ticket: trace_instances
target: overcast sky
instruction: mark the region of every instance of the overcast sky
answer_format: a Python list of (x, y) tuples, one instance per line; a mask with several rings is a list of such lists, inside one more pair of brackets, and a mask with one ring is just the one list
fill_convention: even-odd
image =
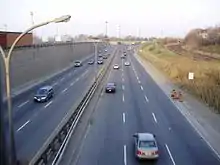
[(53, 24), (42, 27), (35, 30), (35, 33), (40, 36), (44, 36), (68, 34), (74, 35), (81, 34), (96, 34), (105, 33), (105, 21), (108, 21), (108, 35), (113, 36), (118, 36), (118, 25), (120, 25), (121, 36), (130, 35), (139, 35), (144, 37), (155, 36), (184, 36), (191, 28), (214, 26), (212, 25), (220, 24), (220, 0), (0, 0), (0, 30), (6, 29), (9, 31), (23, 31), (31, 25), (31, 17), (30, 12), (34, 12), (34, 23), (39, 23), (63, 15), (70, 14), (72, 17), (71, 21), (67, 23), (57, 24)]

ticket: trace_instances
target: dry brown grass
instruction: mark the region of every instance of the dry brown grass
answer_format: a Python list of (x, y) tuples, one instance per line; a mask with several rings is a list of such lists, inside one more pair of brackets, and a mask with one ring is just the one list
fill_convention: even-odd
[[(220, 113), (220, 67), (219, 62), (215, 61), (193, 61), (190, 57), (177, 55), (161, 46), (156, 44), (152, 45), (153, 44), (144, 45), (141, 49), (143, 50), (138, 54), (152, 63), (161, 70), (168, 75), (171, 80), (176, 84), (182, 88), (193, 94), (209, 105), (215, 108), (216, 112)], [(195, 76), (194, 80), (188, 80), (188, 73), (193, 71)]]
[(198, 48), (201, 50), (207, 52), (220, 54), (220, 45), (208, 45), (210, 46), (204, 46)]

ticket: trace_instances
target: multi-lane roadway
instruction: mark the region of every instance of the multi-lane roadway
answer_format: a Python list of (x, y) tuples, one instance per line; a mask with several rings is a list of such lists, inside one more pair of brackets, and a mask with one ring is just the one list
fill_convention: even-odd
[[(74, 67), (56, 77), (51, 79), (44, 83), (44, 85), (49, 85), (53, 86), (54, 90), (54, 97), (46, 103), (36, 103), (33, 101), (33, 97), (36, 91), (32, 90), (15, 98), (13, 102), (14, 121), (15, 137), (17, 154), (19, 159), (25, 159), (30, 160), (33, 156), (40, 148), (46, 140), (51, 134), (54, 130), (59, 124), (66, 114), (70, 111), (72, 106), (80, 99), (82, 99), (83, 95), (86, 91), (91, 83), (94, 79), (95, 75), (95, 70), (94, 65), (88, 65), (88, 60), (94, 59), (94, 55), (81, 62), (84, 64), (80, 67)], [(109, 48), (107, 54), (114, 52), (114, 48)], [(98, 65), (98, 71), (102, 66), (104, 65)]]
[[(92, 117), (93, 121), (92, 125), (88, 127), (77, 153), (77, 157), (66, 159), (61, 161), (62, 164), (81, 165), (131, 165), (142, 164), (179, 165), (220, 165), (219, 159), (176, 108), (173, 104), (156, 84), (132, 54), (128, 54), (125, 60), (122, 60), (118, 55), (114, 60), (113, 64), (120, 64), (120, 70), (114, 70), (112, 66), (107, 82), (115, 82), (117, 85), (115, 94), (107, 94), (104, 90), (99, 99), (94, 113)], [(157, 162), (140, 162), (135, 159), (134, 146), (134, 140), (132, 135), (137, 132), (150, 132), (155, 134), (158, 144), (160, 157)], [(126, 60), (131, 61), (131, 66), (123, 66)], [(74, 148), (68, 148), (65, 153), (73, 152)]]

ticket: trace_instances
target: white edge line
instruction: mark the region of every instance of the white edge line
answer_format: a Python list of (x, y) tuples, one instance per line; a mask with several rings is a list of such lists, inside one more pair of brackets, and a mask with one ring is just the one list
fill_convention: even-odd
[(126, 145), (124, 145), (124, 165), (127, 165), (127, 158), (126, 149)]
[(19, 131), (24, 127), (31, 121), (29, 120), (23, 124), (17, 131), (18, 132)]
[(171, 153), (167, 144), (165, 144), (165, 146), (167, 150), (173, 164), (174, 165), (176, 165)]
[(28, 100), (24, 102), (19, 105), (18, 104), (18, 108), (20, 108), (25, 105), (30, 101)]
[(156, 117), (154, 113), (152, 113), (153, 117), (155, 122), (157, 123), (157, 121)]
[(46, 109), (52, 102), (51, 100), (49, 103), (44, 106)]

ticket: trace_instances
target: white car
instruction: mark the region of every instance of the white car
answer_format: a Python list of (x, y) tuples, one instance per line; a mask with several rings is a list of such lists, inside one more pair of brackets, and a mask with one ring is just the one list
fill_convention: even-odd
[(124, 63), (125, 66), (129, 66), (130, 64), (128, 61)]
[(119, 69), (119, 65), (117, 64), (116, 64), (112, 67), (115, 69)]

